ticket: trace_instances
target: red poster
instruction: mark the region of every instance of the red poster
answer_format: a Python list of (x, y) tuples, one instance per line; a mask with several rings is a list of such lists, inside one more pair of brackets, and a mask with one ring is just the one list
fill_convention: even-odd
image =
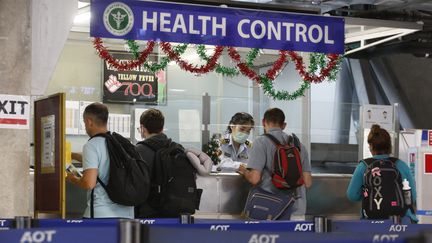
[(426, 175), (427, 174), (432, 174), (432, 154), (425, 154), (425, 164), (424, 166)]

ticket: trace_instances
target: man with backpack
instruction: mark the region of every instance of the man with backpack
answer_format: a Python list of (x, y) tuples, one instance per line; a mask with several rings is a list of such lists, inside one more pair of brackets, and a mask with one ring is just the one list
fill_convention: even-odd
[(188, 213), (193, 214), (198, 206), (202, 190), (196, 189), (196, 170), (192, 165), (187, 156), (183, 147), (169, 139), (163, 132), (165, 118), (161, 111), (156, 109), (148, 109), (141, 115), (139, 128), (141, 135), (144, 139), (136, 145), (138, 152), (148, 164), (151, 178), (148, 200), (135, 208), (135, 217), (140, 218), (177, 217), (184, 213)]
[[(295, 135), (289, 135), (283, 132), (286, 126), (284, 112), (276, 107), (266, 110), (262, 123), (264, 127), (265, 134), (256, 138), (251, 151), (248, 164), (240, 167), (238, 172), (255, 187), (251, 189), (245, 208), (245, 213), (247, 217), (254, 219), (278, 219), (289, 220), (292, 212), (292, 205), (296, 198), (304, 195), (299, 188), (303, 186), (310, 187), (312, 183), (311, 168), (306, 149), (299, 141)], [(262, 210), (262, 212), (255, 212), (257, 208)], [(269, 198), (266, 202), (265, 198)]]
[(91, 137), (84, 146), (82, 155), (73, 153), (72, 158), (82, 162), (83, 166), (83, 173), (81, 177), (68, 173), (66, 179), (70, 182), (88, 191), (87, 194), (87, 206), (83, 218), (134, 218), (134, 207), (121, 205), (112, 201), (108, 195), (107, 191), (103, 188), (102, 184), (98, 182), (98, 179), (105, 184), (108, 184), (110, 173), (110, 158), (105, 137), (95, 135), (107, 133), (108, 110), (105, 105), (98, 103), (93, 103), (86, 107), (83, 116), (86, 132)]

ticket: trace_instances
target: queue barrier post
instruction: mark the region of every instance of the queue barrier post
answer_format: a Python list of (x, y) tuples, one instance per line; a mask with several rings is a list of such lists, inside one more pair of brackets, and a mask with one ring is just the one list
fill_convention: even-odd
[(194, 224), (194, 217), (189, 213), (184, 213), (180, 215), (180, 224)]
[(32, 228), (32, 221), (33, 221), (31, 217), (27, 216), (16, 216), (13, 221), (13, 228), (18, 229), (27, 229)]
[(394, 225), (398, 225), (402, 224), (402, 221), (400, 216), (398, 215), (392, 215), (391, 214), (390, 219)]
[(119, 243), (140, 243), (141, 241), (141, 236), (142, 232), (141, 231), (141, 224), (139, 220), (133, 220), (123, 219), (119, 221)]
[(331, 232), (331, 220), (324, 216), (315, 216), (314, 219), (314, 232), (317, 233), (326, 233)]

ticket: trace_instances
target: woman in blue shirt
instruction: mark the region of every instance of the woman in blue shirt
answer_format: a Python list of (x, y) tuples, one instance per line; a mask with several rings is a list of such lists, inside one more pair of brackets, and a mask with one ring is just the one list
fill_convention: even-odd
[[(366, 188), (365, 177), (365, 173), (367, 173), (367, 163), (362, 159), (355, 170), (347, 190), (347, 196), (350, 201), (359, 201), (364, 200), (365, 197), (374, 195), (374, 201), (371, 203), (376, 203), (375, 207), (381, 208), (385, 205), (381, 205), (382, 200), (381, 193), (378, 189), (381, 189), (381, 185), (377, 185), (377, 189), (370, 193)], [(380, 128), (380, 126), (375, 124), (372, 127), (368, 137), (369, 148), (373, 156), (373, 157), (370, 161), (390, 161), (392, 160), (389, 155), (391, 152), (391, 139), (389, 133), (384, 129)], [(398, 159), (394, 159), (395, 167), (400, 173), (402, 181), (406, 179), (408, 181), (411, 188), (411, 192), (412, 204), (414, 204), (416, 197), (416, 192), (414, 180), (406, 163)], [(412, 221), (418, 221), (415, 215), (408, 209), (405, 214), (399, 216), (404, 216), (404, 219), (409, 219)], [(373, 176), (381, 176), (379, 168), (373, 168), (369, 173)], [(372, 218), (367, 216), (365, 208), (362, 208), (362, 218)], [(376, 182), (381, 182), (381, 178), (377, 178)], [(395, 202), (391, 202), (392, 206), (397, 205)]]

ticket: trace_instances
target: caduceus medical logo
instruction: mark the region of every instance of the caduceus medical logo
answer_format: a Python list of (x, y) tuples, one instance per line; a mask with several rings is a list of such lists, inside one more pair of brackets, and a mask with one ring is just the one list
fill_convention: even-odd
[(114, 2), (107, 6), (104, 12), (104, 24), (107, 31), (116, 36), (122, 36), (130, 32), (133, 26), (134, 22), (134, 16), (132, 11), (129, 6), (123, 3), (119, 2)]

